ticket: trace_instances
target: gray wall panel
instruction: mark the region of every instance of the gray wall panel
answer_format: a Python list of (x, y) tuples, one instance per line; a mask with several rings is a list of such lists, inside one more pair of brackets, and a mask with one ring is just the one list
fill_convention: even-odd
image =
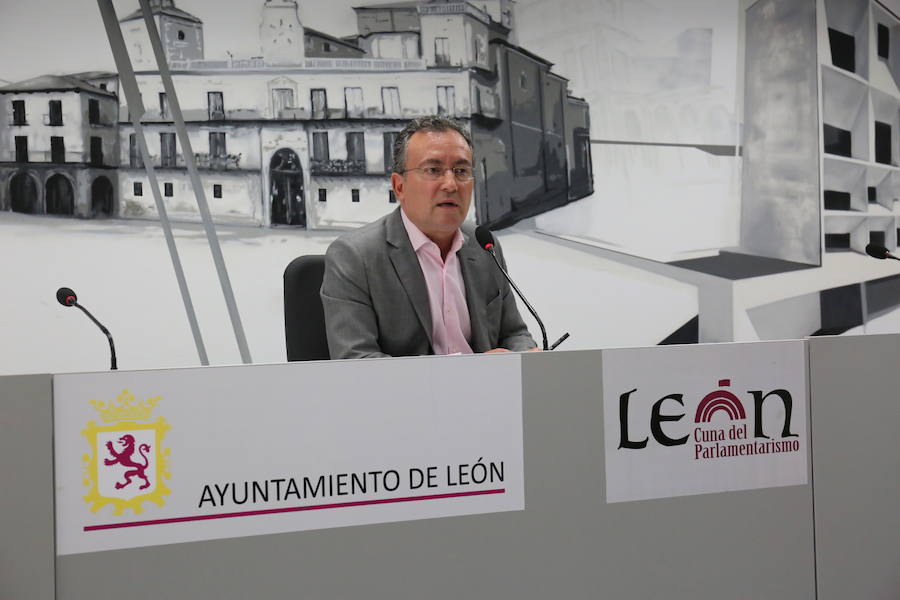
[(900, 596), (900, 469), (900, 403), (898, 397), (900, 374), (897, 363), (900, 352), (900, 336), (895, 335), (810, 339), (811, 418), (817, 553), (818, 593), (821, 600), (856, 598), (895, 600)]
[(52, 379), (50, 374), (0, 377), (0, 491), (0, 576), (0, 599), (52, 600), (54, 596), (54, 505), (52, 413)]

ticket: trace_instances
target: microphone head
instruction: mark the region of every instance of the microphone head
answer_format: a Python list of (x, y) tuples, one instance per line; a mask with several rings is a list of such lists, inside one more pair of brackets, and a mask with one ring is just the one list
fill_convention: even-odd
[(475, 237), (480, 246), (485, 250), (489, 250), (493, 248), (494, 244), (494, 239), (492, 234), (485, 226), (478, 226), (475, 230)]
[(866, 247), (866, 253), (870, 256), (874, 258), (880, 259), (884, 259), (889, 258), (890, 254), (886, 247), (876, 244), (869, 243)]
[(71, 306), (77, 301), (77, 297), (75, 293), (71, 288), (66, 287), (62, 287), (57, 290), (56, 295), (58, 302), (64, 306)]

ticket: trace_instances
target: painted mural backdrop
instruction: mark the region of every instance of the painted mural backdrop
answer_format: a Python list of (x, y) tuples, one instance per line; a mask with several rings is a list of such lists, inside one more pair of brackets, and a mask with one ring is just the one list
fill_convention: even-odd
[[(515, 275), (552, 330), (573, 332), (568, 349), (683, 342), (770, 339), (818, 334), (899, 330), (900, 281), (891, 266), (862, 254), (868, 242), (896, 248), (900, 114), (895, 7), (872, 0), (813, 1), (477, 0), (458, 2), (427, 0), (391, 3), (247, 1), (226, 10), (210, 0), (150, 1), (206, 196), (215, 220), (254, 362), (284, 360), (280, 272), (295, 255), (321, 252), (340, 231), (371, 221), (397, 207), (388, 184), (391, 144), (407, 118), (438, 112), (464, 120), (474, 138), (477, 178), (471, 219), (497, 229)], [(57, 286), (70, 284), (116, 335), (123, 368), (193, 365), (198, 360), (163, 238), (139, 136), (143, 133), (162, 200), (171, 219), (211, 363), (237, 362), (239, 358), (199, 219), (195, 195), (141, 12), (135, 0), (113, 2), (146, 112), (138, 116), (127, 105), (96, 3), (80, 0), (48, 9), (35, 4), (19, 6), (2, 21), (0, 74), (0, 248), (6, 288), (0, 326), (5, 335), (0, 373), (103, 369), (105, 341), (83, 318), (54, 303)], [(37, 30), (45, 41), (38, 49), (28, 39)]]

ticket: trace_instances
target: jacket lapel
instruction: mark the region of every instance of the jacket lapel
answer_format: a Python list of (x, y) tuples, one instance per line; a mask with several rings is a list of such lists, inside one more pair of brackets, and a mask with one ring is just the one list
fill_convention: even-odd
[(479, 353), (491, 349), (487, 338), (485, 293), (489, 289), (490, 281), (484, 281), (484, 274), (489, 271), (478, 268), (478, 261), (484, 259), (484, 251), (475, 244), (471, 235), (466, 235), (466, 241), (461, 248), (458, 253), (465, 289), (466, 300), (468, 308), (471, 327), (471, 347), (474, 352)]
[(418, 259), (412, 247), (407, 234), (398, 207), (385, 222), (386, 232), (386, 240), (389, 245), (389, 256), (399, 280), (412, 304), (418, 319), (427, 336), (429, 346), (433, 347), (432, 332), (432, 321), (426, 284)]

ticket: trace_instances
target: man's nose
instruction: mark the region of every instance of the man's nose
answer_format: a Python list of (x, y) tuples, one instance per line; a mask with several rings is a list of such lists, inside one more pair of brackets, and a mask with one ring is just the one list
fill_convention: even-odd
[(448, 191), (455, 191), (458, 187), (458, 183), (456, 179), (452, 169), (446, 169), (443, 173), (441, 177), (441, 189)]

